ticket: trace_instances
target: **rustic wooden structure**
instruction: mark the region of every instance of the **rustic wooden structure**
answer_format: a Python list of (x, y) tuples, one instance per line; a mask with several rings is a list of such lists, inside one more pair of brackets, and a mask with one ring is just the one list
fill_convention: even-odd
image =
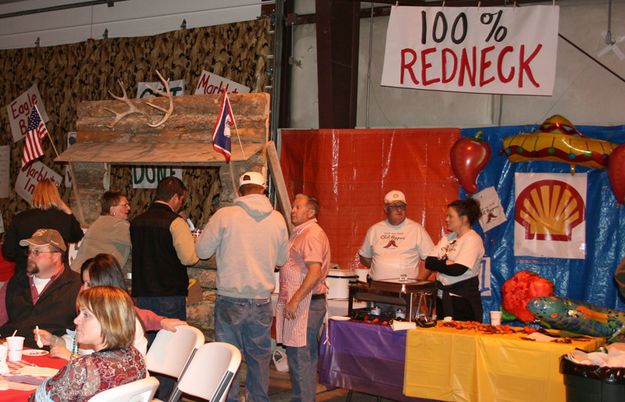
[[(169, 99), (165, 97), (147, 99), (113, 100), (81, 102), (77, 109), (77, 141), (56, 159), (60, 162), (73, 163), (79, 194), (85, 213), (85, 224), (92, 222), (99, 214), (97, 201), (104, 190), (108, 189), (109, 165), (159, 165), (188, 167), (221, 166), (220, 176), (229, 180), (222, 180), (222, 193), (233, 194), (231, 177), (237, 177), (246, 170), (260, 170), (264, 167), (259, 165), (258, 156), (268, 138), (269, 110), (269, 95), (265, 93), (229, 94), (237, 128), (231, 130), (232, 152), (231, 163), (226, 165), (223, 155), (213, 150), (212, 135), (224, 95), (198, 95), (174, 97), (174, 110), (166, 121), (157, 127), (151, 127), (148, 123), (161, 120), (164, 113), (148, 105), (148, 101), (167, 110)], [(126, 114), (111, 127), (116, 118), (115, 112), (122, 113), (129, 108), (130, 102), (139, 113)], [(247, 162), (253, 157), (257, 158), (252, 162)]]

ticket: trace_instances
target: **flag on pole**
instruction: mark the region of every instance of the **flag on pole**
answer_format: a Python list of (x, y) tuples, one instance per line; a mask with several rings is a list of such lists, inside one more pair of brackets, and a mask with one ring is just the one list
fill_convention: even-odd
[(43, 138), (48, 134), (46, 127), (36, 106), (33, 106), (28, 122), (28, 130), (24, 140), (24, 148), (22, 160), (22, 168), (34, 160), (39, 158), (44, 155), (44, 152), (42, 142)]
[(227, 162), (229, 162), (231, 157), (231, 133), (230, 128), (235, 122), (228, 96), (226, 91), (224, 91), (224, 96), (221, 107), (212, 137), (213, 146), (214, 150), (224, 155)]

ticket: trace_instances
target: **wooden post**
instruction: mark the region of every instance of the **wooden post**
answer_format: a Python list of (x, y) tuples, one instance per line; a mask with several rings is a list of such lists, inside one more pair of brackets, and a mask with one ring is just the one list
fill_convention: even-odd
[(287, 224), (290, 233), (292, 232), (293, 226), (290, 217), (291, 205), (289, 196), (281, 167), (275, 146), (274, 141), (268, 141), (266, 147), (267, 151), (268, 163), (274, 183), (279, 204)]

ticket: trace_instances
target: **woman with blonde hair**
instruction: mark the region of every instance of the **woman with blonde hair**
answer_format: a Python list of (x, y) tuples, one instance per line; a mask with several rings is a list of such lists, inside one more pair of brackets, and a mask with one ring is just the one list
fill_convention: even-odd
[(82, 344), (93, 345), (94, 353), (70, 360), (67, 365), (54, 376), (43, 382), (31, 397), (29, 401), (86, 401), (102, 391), (146, 377), (146, 368), (144, 359), (140, 352), (132, 346), (134, 341), (136, 316), (130, 296), (122, 289), (106, 286), (100, 286), (88, 289), (79, 294), (77, 301), (79, 313), (74, 322), (76, 326), (76, 341)]
[(45, 179), (38, 182), (34, 189), (32, 199), (32, 208), (19, 213), (15, 215), (6, 233), (2, 249), (3, 257), (16, 262), (14, 278), (21, 277), (25, 278), (26, 267), (27, 263), (26, 248), (19, 245), (20, 241), (31, 237), (36, 230), (43, 228), (55, 229), (60, 233), (66, 243), (75, 243), (81, 240), (83, 236), (83, 232), (78, 221), (74, 216), (59, 194), (56, 184), (53, 179)]

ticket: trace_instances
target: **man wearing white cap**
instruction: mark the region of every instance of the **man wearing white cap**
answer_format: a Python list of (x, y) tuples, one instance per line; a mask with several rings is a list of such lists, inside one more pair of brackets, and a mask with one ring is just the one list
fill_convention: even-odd
[(421, 225), (406, 217), (407, 202), (403, 192), (394, 189), (384, 196), (384, 210), (388, 219), (379, 222), (370, 227), (359, 251), (360, 263), (371, 269), (370, 274), (373, 280), (382, 280), (396, 279), (404, 275), (410, 278), (417, 278), (419, 260), (424, 260), (434, 245), (429, 235)]
[(60, 233), (54, 229), (39, 229), (29, 238), (19, 241), (20, 246), (28, 247), (27, 272), (15, 273), (21, 276), (8, 285), (6, 300), (9, 321), (0, 329), (0, 333), (7, 336), (17, 329), (18, 334), (25, 337), (25, 344), (30, 347), (35, 347), (35, 341), (32, 335), (33, 330), (37, 325), (55, 335), (63, 335), (66, 328), (73, 328), (73, 321), (76, 315), (75, 303), (81, 284), (80, 275), (70, 270), (69, 266), (65, 263), (67, 247)]
[[(216, 253), (217, 271), (217, 297), (214, 310), (216, 340), (233, 344), (241, 350), (247, 365), (246, 389), (249, 401), (268, 401), (269, 367), (271, 356), (271, 325), (273, 317), (271, 303), (271, 294), (275, 286), (274, 268), (286, 262), (288, 250), (288, 234), (285, 221), (281, 214), (275, 211), (265, 194), (265, 179), (259, 172), (246, 172), (240, 178), (239, 197), (233, 201), (233, 205), (219, 209), (210, 219), (196, 243), (196, 254), (204, 260)], [(237, 374), (228, 395), (228, 402), (239, 401), (239, 377)]]

